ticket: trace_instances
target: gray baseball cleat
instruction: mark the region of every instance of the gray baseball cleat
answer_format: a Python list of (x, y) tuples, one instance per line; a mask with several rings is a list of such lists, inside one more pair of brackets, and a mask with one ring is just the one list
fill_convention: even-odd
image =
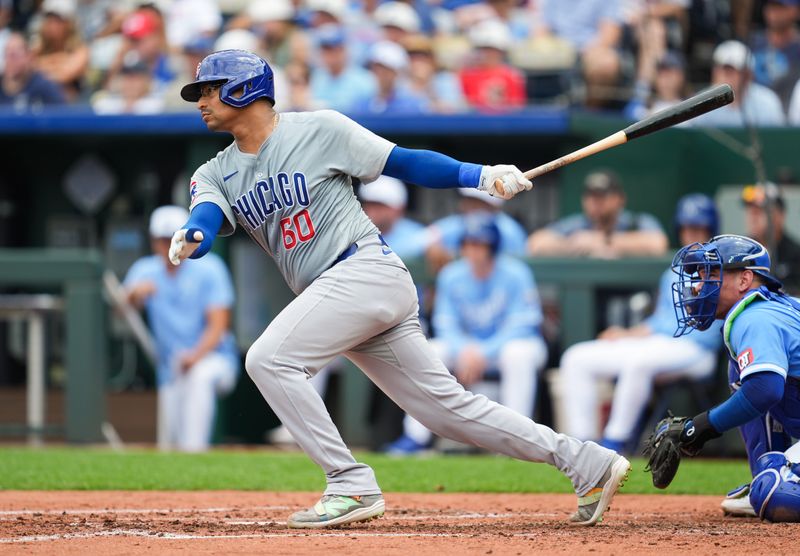
[(289, 518), (287, 524), (289, 528), (319, 528), (334, 527), (355, 522), (368, 521), (383, 516), (385, 508), (384, 498), (380, 494), (357, 496), (333, 495), (325, 495), (311, 508), (294, 513)]
[(570, 524), (580, 526), (592, 526), (602, 521), (603, 515), (610, 507), (611, 500), (627, 479), (631, 468), (630, 461), (616, 453), (607, 470), (597, 485), (584, 496), (578, 498), (578, 509), (570, 518)]

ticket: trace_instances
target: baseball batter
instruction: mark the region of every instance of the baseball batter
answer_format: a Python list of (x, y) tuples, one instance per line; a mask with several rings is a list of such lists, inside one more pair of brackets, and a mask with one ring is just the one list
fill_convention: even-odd
[(340, 353), (346, 355), (399, 406), (437, 434), (520, 459), (552, 464), (568, 476), (578, 496), (578, 510), (570, 521), (583, 526), (599, 522), (631, 467), (626, 459), (598, 445), (559, 434), (485, 398), (465, 391), (432, 352), (419, 326), (417, 296), (407, 269), (363, 212), (352, 190), (351, 176), (368, 183), (383, 174), (428, 187), (475, 187), (496, 195), (495, 180), (502, 180), (507, 198), (533, 186), (514, 165), (483, 166), (461, 162), (435, 152), (403, 149), (373, 134), (338, 112), (275, 113), (271, 67), (259, 57), (246, 51), (220, 51), (206, 57), (198, 67), (196, 81), (182, 88), (182, 98), (195, 102), (209, 130), (231, 132), (235, 142), (197, 170), (191, 180), (191, 218), (173, 237), (169, 255), (174, 264), (207, 253), (216, 234), (229, 235), (238, 224), (273, 258), (297, 297), (275, 318), (247, 352), (245, 367), (268, 403), (305, 452), (326, 472), (326, 493), (313, 507), (289, 516), (288, 527), (320, 528), (367, 520), (384, 514), (384, 501), (372, 468), (356, 461), (343, 442), (321, 399), (307, 380)]

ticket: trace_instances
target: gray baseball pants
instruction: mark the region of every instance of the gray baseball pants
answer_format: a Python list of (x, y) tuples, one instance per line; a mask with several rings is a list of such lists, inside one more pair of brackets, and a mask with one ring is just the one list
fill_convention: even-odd
[(327, 481), (326, 494), (367, 495), (381, 492), (371, 467), (355, 461), (332, 421), (323, 402), (308, 379), (342, 352), (400, 407), (438, 435), (526, 461), (550, 463), (568, 477), (580, 497), (596, 485), (610, 465), (614, 453), (594, 443), (580, 441), (539, 424), (499, 404), (465, 390), (435, 356), (419, 326), (416, 291), (406, 267), (393, 252), (386, 254), (376, 236), (361, 240), (357, 253), (324, 272), (280, 313), (248, 350), (245, 366), (263, 396), (306, 454), (326, 472)]

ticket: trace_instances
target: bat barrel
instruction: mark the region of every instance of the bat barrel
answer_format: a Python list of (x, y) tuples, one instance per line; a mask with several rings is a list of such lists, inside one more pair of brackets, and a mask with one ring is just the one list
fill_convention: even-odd
[(721, 84), (670, 107), (660, 111), (644, 119), (629, 126), (623, 130), (628, 139), (631, 140), (686, 121), (731, 103), (734, 98), (733, 89), (727, 84)]

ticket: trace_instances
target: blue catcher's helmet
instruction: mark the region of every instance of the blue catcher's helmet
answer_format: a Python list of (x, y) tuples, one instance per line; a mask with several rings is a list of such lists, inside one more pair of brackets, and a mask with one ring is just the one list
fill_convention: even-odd
[(713, 200), (706, 195), (698, 193), (694, 193), (683, 196), (677, 203), (674, 221), (676, 235), (679, 235), (680, 228), (684, 226), (698, 226), (708, 228), (710, 237), (716, 236), (719, 232), (719, 215)]
[[(761, 278), (769, 290), (777, 291), (782, 287), (782, 283), (770, 273), (771, 260), (768, 252), (762, 244), (748, 237), (736, 235), (720, 235), (712, 238), (709, 242), (692, 244), (684, 247), (676, 253), (672, 263), (672, 270), (678, 274), (678, 279), (673, 285), (673, 299), (678, 325), (675, 336), (680, 336), (694, 329), (705, 330), (709, 328), (716, 318), (716, 313), (724, 270), (747, 269), (751, 270)], [(716, 276), (711, 275), (718, 270)]]
[(494, 217), (491, 213), (485, 212), (476, 212), (464, 216), (464, 230), (461, 239), (461, 243), (468, 241), (485, 244), (489, 246), (492, 254), (496, 254), (499, 250), (501, 239), (500, 232)]
[[(182, 98), (187, 101), (195, 102), (200, 99), (202, 86), (208, 84), (221, 84), (220, 91), (220, 99), (227, 104), (238, 108), (246, 106), (259, 98), (266, 98), (274, 106), (274, 87), (272, 70), (265, 60), (250, 52), (242, 50), (222, 50), (211, 54), (205, 57), (198, 66), (195, 81), (184, 86), (181, 91)], [(234, 97), (232, 93), (240, 89), (244, 90), (240, 97)]]

